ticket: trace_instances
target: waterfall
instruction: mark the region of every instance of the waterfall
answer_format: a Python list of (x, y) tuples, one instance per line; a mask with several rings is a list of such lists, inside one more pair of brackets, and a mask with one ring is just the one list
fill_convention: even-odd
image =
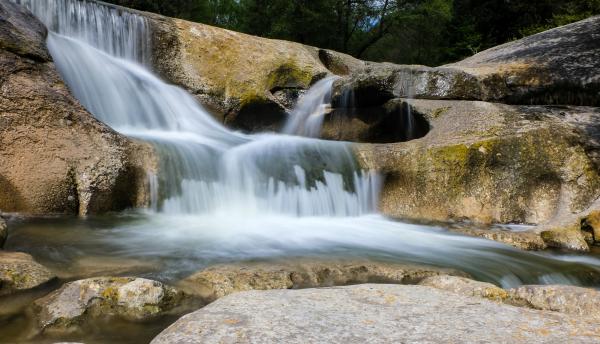
[[(247, 135), (229, 130), (216, 121), (184, 90), (164, 82), (147, 69), (151, 39), (148, 22), (139, 15), (89, 0), (11, 0), (27, 7), (50, 28), (48, 48), (60, 73), (75, 96), (96, 117), (122, 134), (148, 141), (154, 145), (159, 155), (160, 167), (157, 175), (149, 174), (148, 182), (153, 205), (145, 220), (116, 225), (103, 240), (109, 240), (122, 251), (140, 257), (164, 256), (174, 260), (173, 269), (181, 269), (185, 262), (181, 258), (194, 260), (249, 259), (279, 256), (344, 253), (354, 255), (362, 252), (366, 255), (375, 254), (405, 262), (454, 267), (507, 287), (526, 281), (533, 283), (579, 283), (568, 271), (582, 266), (552, 258), (523, 252), (495, 242), (446, 234), (436, 229), (391, 221), (375, 213), (381, 181), (377, 173), (359, 170), (349, 143), (324, 141), (300, 136), (269, 134)], [(299, 104), (285, 129), (288, 134), (317, 136), (334, 78), (326, 78), (314, 86)], [(588, 264), (598, 271), (599, 262)]]
[(300, 100), (290, 115), (288, 120), (284, 128), (283, 132), (287, 134), (311, 137), (320, 137), (324, 117), (331, 108), (331, 100), (332, 84), (340, 77), (334, 76), (329, 76), (319, 81), (309, 89), (305, 95)]
[[(358, 170), (349, 146), (345, 143), (319, 141), (306, 138), (280, 135), (246, 135), (228, 130), (216, 121), (184, 90), (163, 82), (142, 65), (148, 57), (148, 25), (143, 17), (89, 1), (61, 0), (52, 1), (18, 0), (46, 23), (51, 30), (48, 39), (48, 47), (59, 71), (78, 100), (97, 118), (121, 133), (153, 143), (160, 156), (160, 169), (158, 177), (151, 181), (153, 195), (159, 199), (153, 201), (153, 208), (166, 213), (236, 213), (240, 215), (281, 214), (300, 216), (357, 216), (375, 211), (378, 177), (374, 174)], [(304, 116), (299, 109), (298, 116)]]
[(113, 56), (135, 61), (145, 64), (149, 64), (151, 56), (151, 36), (145, 19), (138, 15), (125, 11), (121, 11), (112, 6), (93, 1), (81, 0), (11, 0), (26, 7), (39, 19), (46, 25), (49, 30), (62, 35), (80, 40)]

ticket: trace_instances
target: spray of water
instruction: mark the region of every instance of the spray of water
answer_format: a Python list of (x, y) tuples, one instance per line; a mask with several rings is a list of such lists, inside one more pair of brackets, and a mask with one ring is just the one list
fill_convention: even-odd
[[(481, 278), (509, 286), (525, 281), (536, 283), (579, 283), (574, 275), (566, 270), (597, 270), (597, 262), (568, 262), (523, 252), (494, 242), (445, 234), (435, 229), (389, 221), (375, 212), (381, 182), (377, 174), (358, 169), (349, 144), (288, 135), (246, 135), (229, 130), (218, 123), (185, 91), (160, 80), (143, 65), (149, 58), (149, 27), (143, 17), (91, 1), (61, 0), (13, 0), (26, 6), (54, 31), (48, 36), (48, 47), (60, 72), (75, 95), (91, 113), (119, 132), (154, 143), (161, 165), (159, 175), (149, 175), (153, 212), (133, 224), (115, 225), (113, 234), (104, 238), (120, 248), (121, 254), (163, 256), (210, 260), (334, 253), (376, 255), (409, 262), (455, 267), (469, 272)], [(332, 78), (325, 78), (309, 91), (293, 114), (286, 128), (288, 134), (317, 136), (325, 104), (329, 102)]]

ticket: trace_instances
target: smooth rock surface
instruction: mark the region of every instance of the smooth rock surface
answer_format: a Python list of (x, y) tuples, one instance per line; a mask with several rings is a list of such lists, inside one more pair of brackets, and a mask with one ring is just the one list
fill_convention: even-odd
[(0, 251), (0, 296), (35, 288), (44, 284), (54, 279), (54, 274), (49, 270), (34, 260), (33, 257), (25, 253)]
[(45, 46), (46, 28), (22, 7), (3, 0), (0, 5), (0, 121), (0, 211), (5, 212), (16, 212), (34, 215), (59, 214), (76, 214), (85, 215), (146, 204), (149, 200), (146, 188), (146, 172), (154, 168), (153, 150), (146, 144), (134, 142), (118, 134), (97, 120), (74, 99), (58, 73)]
[(355, 102), (360, 107), (379, 105), (393, 98), (400, 97), (424, 99), (476, 100), (514, 104), (526, 104), (549, 105), (553, 104), (568, 105), (600, 106), (600, 61), (596, 58), (600, 53), (600, 15), (582, 21), (550, 30), (486, 50), (459, 62), (435, 68), (415, 65), (397, 65), (389, 63), (368, 64), (366, 68), (359, 69), (348, 78), (336, 82), (334, 102), (341, 103), (344, 94), (351, 90), (356, 97)]
[(152, 344), (215, 343), (447, 343), (597, 343), (600, 339), (600, 328), (594, 320), (551, 312), (539, 311), (499, 304), (483, 299), (462, 296), (423, 286), (379, 285), (357, 285), (359, 286), (298, 290), (250, 291), (230, 295), (180, 319), (153, 340)]
[(491, 283), (481, 282), (462, 277), (452, 276), (431, 276), (419, 282), (419, 285), (431, 287), (438, 289), (447, 291), (465, 296), (482, 297), (494, 301), (501, 302), (508, 298), (509, 295), (507, 291)]
[(508, 290), (510, 297), (515, 303), (524, 302), (524, 305), (539, 310), (546, 310), (570, 314), (580, 316), (588, 319), (593, 318), (600, 322), (600, 292), (596, 291), (598, 290), (571, 286), (551, 285), (530, 285)]
[(40, 329), (54, 333), (66, 333), (79, 331), (81, 326), (99, 317), (115, 317), (131, 321), (144, 321), (151, 320), (164, 315), (181, 305), (184, 296), (182, 292), (156, 281), (141, 278), (125, 277), (93, 278), (71, 282), (66, 284), (59, 289), (44, 297), (35, 301), (34, 307)]
[(290, 289), (334, 286), (363, 283), (415, 283), (427, 277), (447, 274), (466, 276), (466, 274), (454, 270), (412, 265), (364, 261), (347, 261), (304, 259), (296, 260), (268, 262), (247, 262), (231, 264), (223, 264), (210, 267), (188, 277), (181, 282), (182, 288), (199, 295), (209, 301), (217, 299), (235, 292), (251, 290)]

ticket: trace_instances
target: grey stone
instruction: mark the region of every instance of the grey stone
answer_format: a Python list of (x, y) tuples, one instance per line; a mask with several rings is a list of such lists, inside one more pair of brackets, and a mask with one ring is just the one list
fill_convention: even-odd
[(483, 299), (462, 296), (423, 286), (379, 285), (357, 285), (359, 286), (298, 290), (250, 291), (230, 295), (180, 319), (153, 340), (151, 344), (216, 343), (460, 343), (596, 343), (600, 340), (600, 330), (596, 321), (558, 313), (539, 311), (496, 303)]
[(147, 321), (166, 314), (180, 305), (184, 298), (184, 293), (159, 282), (141, 278), (125, 277), (105, 277), (101, 278), (93, 278), (67, 283), (58, 290), (42, 298), (35, 301), (34, 305), (40, 329), (57, 333), (66, 333), (79, 331), (81, 325), (98, 317), (118, 317), (122, 319), (133, 321)]

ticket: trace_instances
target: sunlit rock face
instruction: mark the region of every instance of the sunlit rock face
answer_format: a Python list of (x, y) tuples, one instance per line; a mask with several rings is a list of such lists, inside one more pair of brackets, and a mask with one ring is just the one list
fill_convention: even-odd
[(72, 96), (59, 75), (45, 45), (47, 30), (43, 25), (19, 6), (6, 1), (0, 4), (0, 15), (2, 19), (0, 34), (0, 72), (3, 82), (0, 92), (0, 153), (2, 160), (0, 167), (0, 211), (5, 212), (18, 212), (30, 214), (49, 214), (54, 213), (87, 214), (119, 209), (144, 203), (145, 164), (147, 160), (144, 156), (152, 156), (151, 150), (142, 144), (135, 143), (116, 133), (88, 113)]
[(404, 143), (383, 145), (359, 145), (357, 150), (363, 164), (388, 174), (381, 200), (381, 208), (387, 214), (418, 219), (471, 219), (479, 222), (522, 223), (545, 223), (564, 213), (570, 214), (584, 211), (596, 200), (600, 190), (600, 181), (596, 167), (598, 147), (593, 135), (594, 121), (588, 121), (589, 127), (576, 118), (598, 118), (600, 114), (595, 108), (578, 108), (522, 107), (481, 102), (416, 100), (399, 101), (408, 103), (414, 111), (423, 115), (431, 124), (431, 131), (423, 138)]

